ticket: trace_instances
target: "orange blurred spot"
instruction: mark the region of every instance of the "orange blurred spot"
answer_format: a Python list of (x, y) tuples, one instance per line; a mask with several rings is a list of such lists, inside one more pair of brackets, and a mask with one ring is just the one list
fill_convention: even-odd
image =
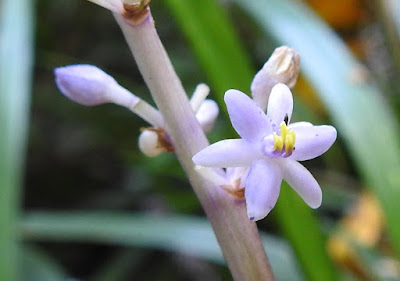
[(379, 241), (383, 231), (384, 223), (383, 214), (376, 198), (370, 193), (364, 190), (360, 195), (360, 196), (355, 205), (348, 215), (343, 218), (340, 223), (340, 229), (333, 234), (328, 241), (327, 246), (328, 253), (336, 263), (346, 268), (354, 273), (358, 276), (368, 280), (369, 273), (367, 268), (363, 265), (354, 248), (353, 249), (354, 242), (367, 247), (374, 247)]
[(314, 8), (319, 15), (323, 18), (331, 25), (335, 28), (348, 28), (353, 27), (363, 19), (364, 10), (362, 6), (361, 1), (357, 0), (334, 0), (336, 1), (328, 0), (308, 0), (308, 2), (312, 8)]

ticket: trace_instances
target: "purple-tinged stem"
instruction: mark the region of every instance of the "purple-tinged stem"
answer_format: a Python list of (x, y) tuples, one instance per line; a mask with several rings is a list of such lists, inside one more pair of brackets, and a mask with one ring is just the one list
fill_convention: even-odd
[(195, 171), (192, 156), (208, 145), (208, 141), (194, 115), (184, 89), (156, 32), (151, 15), (149, 10), (147, 17), (138, 24), (126, 19), (121, 15), (115, 13), (115, 18), (120, 26), (145, 81), (166, 123), (166, 129), (173, 142), (176, 154), (192, 185), (211, 223), (227, 263), (235, 281), (270, 281), (275, 280), (271, 268), (260, 239), (256, 224), (248, 219), (244, 201), (239, 201), (220, 188), (215, 186), (210, 182), (204, 179)]

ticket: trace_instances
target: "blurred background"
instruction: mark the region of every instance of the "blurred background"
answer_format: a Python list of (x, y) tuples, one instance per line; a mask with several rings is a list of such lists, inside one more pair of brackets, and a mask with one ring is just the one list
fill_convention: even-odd
[[(195, 280), (232, 280), (204, 214), (174, 155), (166, 153), (155, 158), (144, 157), (136, 147), (140, 128), (148, 125), (129, 111), (114, 105), (86, 107), (73, 103), (61, 95), (55, 86), (53, 72), (55, 67), (79, 63), (95, 64), (110, 74), (122, 85), (149, 103), (153, 103), (119, 28), (109, 11), (82, 0), (1, 0), (0, 5), (0, 251), (0, 280), (42, 281), (75, 280), (101, 281), (144, 280), (174, 281)], [(311, 210), (285, 183), (276, 207), (267, 218), (258, 223), (277, 281), (400, 280), (400, 211), (399, 109), (400, 105), (400, 4), (397, 0), (269, 0), (152, 1), (151, 8), (160, 37), (189, 95), (198, 83), (205, 82), (211, 87), (211, 98), (219, 103), (221, 111), (219, 120), (209, 136), (211, 142), (236, 136), (226, 115), (223, 94), (229, 88), (240, 89), (249, 94), (251, 79), (277, 46), (286, 45), (294, 48), (302, 55), (301, 75), (294, 89), (295, 103), (294, 121), (308, 120), (316, 124), (333, 124), (338, 130), (338, 140), (332, 149), (321, 158), (303, 163), (318, 180), (323, 190), (323, 205), (317, 210)]]

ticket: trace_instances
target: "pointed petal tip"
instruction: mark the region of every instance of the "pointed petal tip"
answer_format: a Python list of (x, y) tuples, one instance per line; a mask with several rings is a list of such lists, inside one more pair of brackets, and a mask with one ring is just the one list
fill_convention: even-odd
[(271, 131), (271, 126), (264, 112), (255, 101), (245, 94), (238, 90), (231, 89), (226, 92), (224, 98), (232, 125), (238, 134), (244, 139), (251, 142), (256, 142), (261, 140), (263, 136), (268, 135)]
[(291, 158), (298, 161), (303, 161), (312, 159), (317, 157), (325, 153), (334, 143), (337, 137), (337, 131), (334, 126), (326, 125), (313, 126), (305, 125), (295, 125), (298, 123), (294, 123), (290, 128), (295, 132), (296, 136), (296, 140), (295, 149)]
[(286, 117), (288, 118), (287, 123), (290, 123), (291, 118), (293, 110), (293, 97), (291, 91), (285, 84), (279, 83), (273, 87), (269, 98), (267, 112), (267, 116), (271, 121), (273, 123), (277, 126), (283, 121), (284, 121)]
[(312, 204), (308, 204), (310, 208), (311, 207), (313, 209), (318, 209), (322, 204), (322, 197), (321, 199), (318, 203), (316, 202)]
[(279, 83), (277, 84), (272, 88), (276, 90), (274, 91), (290, 91), (289, 87), (286, 85), (282, 83)]
[(239, 90), (235, 89), (229, 89), (225, 92), (224, 99), (228, 99), (233, 97), (237, 95), (244, 95), (248, 96)]
[(247, 215), (249, 219), (250, 220), (255, 222), (263, 219), (269, 214), (272, 209), (271, 207), (271, 209), (265, 212), (256, 213), (251, 211), (249, 211), (248, 210)]
[(201, 152), (203, 151), (201, 151), (199, 152), (192, 157), (192, 160), (196, 166), (197, 167), (203, 167), (202, 164), (202, 157), (203, 159)]
[[(317, 189), (313, 190), (312, 194), (310, 194), (310, 195), (305, 202), (310, 208), (315, 209), (319, 208), (321, 206), (322, 202), (322, 191), (320, 187), (319, 189)], [(303, 199), (304, 201), (304, 198)]]
[(281, 165), (284, 175), (284, 179), (289, 185), (293, 189), (299, 194), (307, 205), (314, 209), (320, 207), (322, 200), (322, 191), (318, 183), (311, 173), (301, 164), (298, 162), (293, 160), (287, 159), (284, 164)]

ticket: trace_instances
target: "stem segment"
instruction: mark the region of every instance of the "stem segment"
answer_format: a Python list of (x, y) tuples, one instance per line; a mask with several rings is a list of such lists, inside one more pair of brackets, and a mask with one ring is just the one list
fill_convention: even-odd
[(208, 141), (196, 119), (191, 108), (185, 91), (156, 32), (150, 10), (147, 16), (140, 24), (135, 24), (116, 13), (115, 17), (122, 30), (144, 79), (166, 123), (166, 129), (172, 140), (176, 154), (192, 185), (211, 223), (227, 263), (235, 280), (239, 281), (275, 280), (271, 268), (260, 239), (256, 224), (248, 219), (244, 200), (240, 201), (201, 177), (195, 170), (192, 160), (193, 155), (208, 145)]

